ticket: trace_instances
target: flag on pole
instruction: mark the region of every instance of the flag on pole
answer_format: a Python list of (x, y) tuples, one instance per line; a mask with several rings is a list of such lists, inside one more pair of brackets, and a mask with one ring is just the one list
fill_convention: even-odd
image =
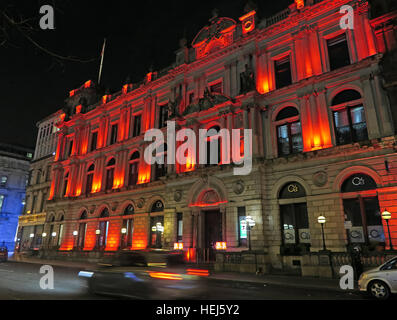
[(99, 74), (98, 81), (98, 85), (100, 84), (102, 72), (104, 56), (106, 44), (106, 39), (105, 37), (102, 50), (101, 55), (101, 60)]

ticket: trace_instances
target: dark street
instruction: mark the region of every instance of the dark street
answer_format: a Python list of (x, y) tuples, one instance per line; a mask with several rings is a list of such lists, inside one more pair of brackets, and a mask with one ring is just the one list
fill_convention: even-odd
[[(68, 267), (54, 266), (54, 290), (42, 290), (39, 285), (40, 279), (43, 275), (39, 273), (41, 265), (16, 262), (9, 262), (0, 264), (0, 299), (5, 300), (74, 300), (81, 299), (85, 300), (110, 299), (114, 298), (92, 295), (88, 292), (85, 280), (78, 277), (78, 273), (80, 269)], [(333, 290), (327, 290), (311, 289), (278, 285), (268, 285), (264, 286), (261, 284), (238, 283), (231, 281), (224, 281), (208, 279), (208, 294), (206, 299), (211, 300), (294, 300), (356, 300), (365, 299), (365, 297), (357, 293), (340, 292)]]

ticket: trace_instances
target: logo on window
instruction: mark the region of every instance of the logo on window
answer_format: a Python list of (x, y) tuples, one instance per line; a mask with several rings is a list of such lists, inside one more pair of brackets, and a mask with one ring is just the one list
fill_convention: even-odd
[(360, 186), (365, 185), (365, 181), (363, 177), (354, 177), (352, 180), (352, 184), (355, 186)]
[(292, 184), (288, 186), (288, 192), (292, 193), (296, 193), (299, 192), (299, 187), (297, 185), (293, 184)]

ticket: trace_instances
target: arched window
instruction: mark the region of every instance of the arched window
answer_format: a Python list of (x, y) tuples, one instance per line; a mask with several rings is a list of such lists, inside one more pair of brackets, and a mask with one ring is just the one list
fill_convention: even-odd
[[(163, 241), (164, 225), (164, 217), (165, 216), (161, 215), (150, 216), (150, 246), (154, 248), (162, 248)], [(151, 209), (151, 213), (156, 213), (163, 212), (164, 210), (164, 206), (162, 201), (158, 200), (153, 204)]]
[(95, 166), (93, 163), (88, 169), (87, 171), (86, 184), (86, 189), (85, 191), (86, 195), (90, 194), (92, 192), (93, 180), (94, 176)]
[(337, 145), (342, 145), (360, 141), (368, 140), (368, 136), (365, 112), (361, 95), (360, 93), (354, 90), (344, 90), (334, 97), (331, 108), (333, 111), (333, 115), (335, 130), (336, 141)]
[(106, 170), (106, 190), (111, 190), (113, 189), (114, 179), (115, 161), (115, 159), (113, 158), (107, 163)]
[(157, 151), (157, 156), (160, 157), (162, 156), (163, 158), (163, 162), (165, 162), (161, 164), (159, 163), (155, 163), (155, 176), (156, 180), (162, 177), (166, 176), (167, 172), (167, 144), (164, 144), (158, 148)]
[(286, 107), (279, 112), (276, 118), (277, 136), (278, 150), (279, 156), (283, 156), (291, 154), (298, 153), (303, 151), (303, 144), (301, 124), (298, 110), (294, 107)]
[(63, 192), (63, 196), (66, 197), (68, 184), (69, 178), (69, 172), (65, 175), (64, 179), (64, 183), (63, 187), (64, 185)]
[[(97, 243), (96, 245), (98, 250), (104, 250), (107, 244), (107, 239), (109, 227), (109, 220), (99, 221), (99, 226), (96, 233), (97, 235)], [(109, 216), (109, 212), (108, 208), (105, 208), (101, 211), (100, 218), (108, 218)]]
[[(121, 241), (121, 248), (123, 249), (132, 247), (133, 234), (134, 228), (134, 220), (129, 218), (123, 220), (122, 234)], [(134, 209), (133, 205), (130, 204), (125, 208), (124, 213), (125, 216), (130, 216), (134, 214)]]
[(350, 243), (381, 244), (382, 246), (385, 242), (385, 238), (381, 214), (378, 197), (375, 192), (372, 196), (368, 191), (377, 189), (377, 184), (371, 177), (365, 174), (354, 174), (345, 180), (341, 188), (341, 192), (344, 193), (355, 194), (355, 196), (343, 199), (343, 203), (346, 223), (349, 227), (349, 239)]
[(221, 162), (221, 140), (219, 134), (220, 130), (220, 126), (213, 126), (208, 130), (207, 137), (207, 143), (206, 147), (207, 153), (207, 159), (206, 166), (217, 165)]
[[(85, 245), (86, 232), (87, 228), (87, 223), (83, 222), (81, 222), (80, 224), (79, 222), (78, 235), (75, 245), (77, 250), (83, 250), (83, 249)], [(85, 210), (81, 213), (80, 218), (80, 220), (86, 220), (88, 217), (87, 211)]]
[[(309, 250), (311, 242), (309, 225), (309, 221), (306, 202), (302, 199), (303, 201), (280, 205), (280, 218), (283, 241), (283, 252), (290, 254), (298, 254), (302, 252), (302, 250)], [(282, 188), (279, 195), (279, 199), (297, 199), (306, 197), (306, 192), (302, 185), (296, 182), (290, 182)]]
[(140, 157), (140, 153), (139, 152), (135, 152), (131, 155), (129, 163), (129, 173), (128, 184), (129, 186), (133, 186), (137, 184), (138, 179), (139, 161)]

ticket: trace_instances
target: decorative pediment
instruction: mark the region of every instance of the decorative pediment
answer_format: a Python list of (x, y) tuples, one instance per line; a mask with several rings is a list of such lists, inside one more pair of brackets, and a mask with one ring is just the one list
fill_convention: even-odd
[(233, 43), (233, 36), (237, 23), (233, 19), (229, 18), (219, 18), (216, 16), (210, 20), (211, 24), (203, 28), (198, 34), (195, 38), (192, 43), (192, 47), (196, 49), (196, 58), (199, 59), (211, 53), (228, 46)]

